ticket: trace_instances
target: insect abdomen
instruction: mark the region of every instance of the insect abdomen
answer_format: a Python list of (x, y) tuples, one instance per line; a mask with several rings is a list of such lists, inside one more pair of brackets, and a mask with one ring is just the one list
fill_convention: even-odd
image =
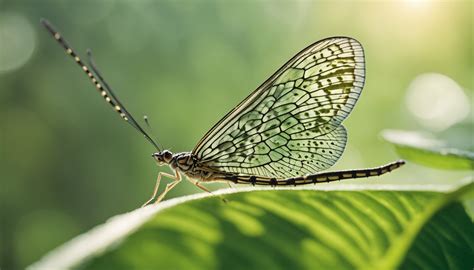
[(400, 167), (405, 164), (405, 161), (399, 160), (380, 167), (373, 168), (352, 170), (329, 172), (322, 173), (292, 178), (284, 179), (265, 179), (253, 176), (247, 177), (234, 177), (234, 179), (226, 179), (238, 183), (249, 183), (253, 185), (260, 185), (283, 186), (294, 185), (292, 186), (300, 185), (322, 183), (342, 180), (378, 176), (387, 173), (396, 169)]
[(405, 161), (399, 160), (380, 167), (373, 168), (352, 170), (331, 172), (310, 175), (303, 177), (303, 181), (296, 180), (294, 184), (292, 181), (284, 180), (285, 183), (283, 185), (305, 184), (336, 181), (348, 179), (360, 178), (378, 176), (392, 171), (400, 167), (405, 164)]

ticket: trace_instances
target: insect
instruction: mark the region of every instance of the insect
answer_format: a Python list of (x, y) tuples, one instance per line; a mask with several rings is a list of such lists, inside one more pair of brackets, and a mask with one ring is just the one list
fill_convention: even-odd
[[(162, 172), (158, 174), (152, 196), (144, 205), (153, 201), (160, 202), (168, 192), (178, 184), (184, 175), (195, 185), (206, 192), (210, 192), (202, 183), (221, 181), (229, 183), (278, 186), (313, 184), (348, 179), (377, 176), (384, 174), (402, 166), (405, 162), (401, 160), (374, 168), (327, 172), (319, 172), (332, 166), (342, 155), (347, 139), (347, 134), (342, 122), (350, 113), (361, 93), (365, 78), (365, 64), (363, 48), (359, 42), (349, 37), (332, 37), (315, 42), (298, 53), (285, 64), (207, 132), (192, 152), (173, 153), (168, 150), (162, 150), (123, 105), (100, 73), (89, 50), (87, 66), (62, 36), (48, 21), (41, 19), (42, 23), (54, 38), (76, 62), (87, 75), (101, 95), (123, 119), (143, 135), (157, 150), (152, 156), (159, 166), (168, 165), (175, 174), (170, 174)], [(157, 197), (158, 189), (162, 177), (173, 179)]]

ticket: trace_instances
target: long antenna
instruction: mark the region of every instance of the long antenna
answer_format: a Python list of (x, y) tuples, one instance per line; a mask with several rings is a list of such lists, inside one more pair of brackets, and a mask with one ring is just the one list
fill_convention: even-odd
[[(88, 58), (88, 62), (92, 70), (107, 90), (109, 94), (118, 106), (122, 108), (122, 112), (120, 115), (131, 125), (137, 130), (144, 135), (145, 138), (160, 152), (160, 148), (156, 142), (139, 124), (128, 111), (120, 101), (110, 86), (105, 80), (99, 71), (93, 59), (91, 50), (87, 50)], [(125, 117), (122, 116), (124, 113)]]
[(89, 68), (86, 64), (84, 64), (77, 54), (68, 43), (54, 27), (45, 19), (41, 19), (40, 21), (43, 25), (54, 38), (65, 50), (67, 54), (71, 56), (86, 74), (99, 92), (101, 96), (106, 100), (121, 117), (124, 120), (128, 123), (144, 136), (158, 151), (161, 151), (157, 144), (138, 123), (120, 101), (111, 88), (104, 79), (100, 73), (94, 62), (90, 51), (88, 51), (88, 58), (92, 71)]
[[(148, 130), (150, 133), (151, 134), (155, 133), (154, 132), (149, 121), (149, 119), (147, 115), (145, 115), (144, 114), (143, 119), (145, 123), (148, 128)], [(160, 148), (163, 148), (163, 145), (159, 143), (158, 139), (157, 138), (155, 134), (154, 139), (156, 143), (160, 145)]]

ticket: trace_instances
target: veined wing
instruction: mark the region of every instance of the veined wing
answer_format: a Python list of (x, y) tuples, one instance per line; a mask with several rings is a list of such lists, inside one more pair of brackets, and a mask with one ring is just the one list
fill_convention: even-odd
[(347, 139), (346, 132), (341, 123), (349, 114), (357, 101), (363, 87), (365, 75), (365, 68), (363, 48), (359, 42), (351, 38), (343, 37), (333, 37), (316, 42), (300, 52), (289, 61), (213, 127), (201, 140), (193, 151), (198, 160), (200, 167), (207, 167), (212, 170), (233, 173), (240, 175), (252, 175), (271, 178), (283, 178), (294, 177), (312, 173), (329, 168), (338, 160), (344, 149)]

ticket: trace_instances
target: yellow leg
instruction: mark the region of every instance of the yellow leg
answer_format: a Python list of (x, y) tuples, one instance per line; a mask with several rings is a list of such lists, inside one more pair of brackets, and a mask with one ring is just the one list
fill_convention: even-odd
[(172, 189), (180, 182), (181, 182), (181, 175), (177, 172), (179, 171), (175, 171), (175, 176), (173, 177), (174, 181), (170, 183), (168, 183), (164, 191), (159, 195), (154, 204), (158, 204), (165, 196), (168, 192)]
[(157, 177), (156, 182), (153, 193), (150, 199), (143, 204), (142, 207), (143, 207), (149, 204), (155, 197), (158, 191), (162, 177), (167, 177), (176, 181), (180, 177), (177, 171), (175, 171), (175, 175), (170, 174), (162, 172), (159, 173)]
[[(190, 182), (191, 182), (196, 186), (202, 190), (211, 194), (213, 194), (210, 190), (203, 186), (201, 184), (198, 180), (196, 180), (188, 178)], [(227, 203), (229, 201), (226, 199), (221, 195), (218, 196), (222, 199), (223, 202)]]
[(213, 193), (208, 189), (205, 187), (201, 185), (199, 181), (191, 178), (188, 178), (189, 181), (196, 186), (202, 190), (211, 194)]
[(194, 184), (199, 188), (204, 191), (209, 193), (212, 194), (212, 192), (210, 190), (203, 186), (201, 184), (199, 181), (196, 181)]

